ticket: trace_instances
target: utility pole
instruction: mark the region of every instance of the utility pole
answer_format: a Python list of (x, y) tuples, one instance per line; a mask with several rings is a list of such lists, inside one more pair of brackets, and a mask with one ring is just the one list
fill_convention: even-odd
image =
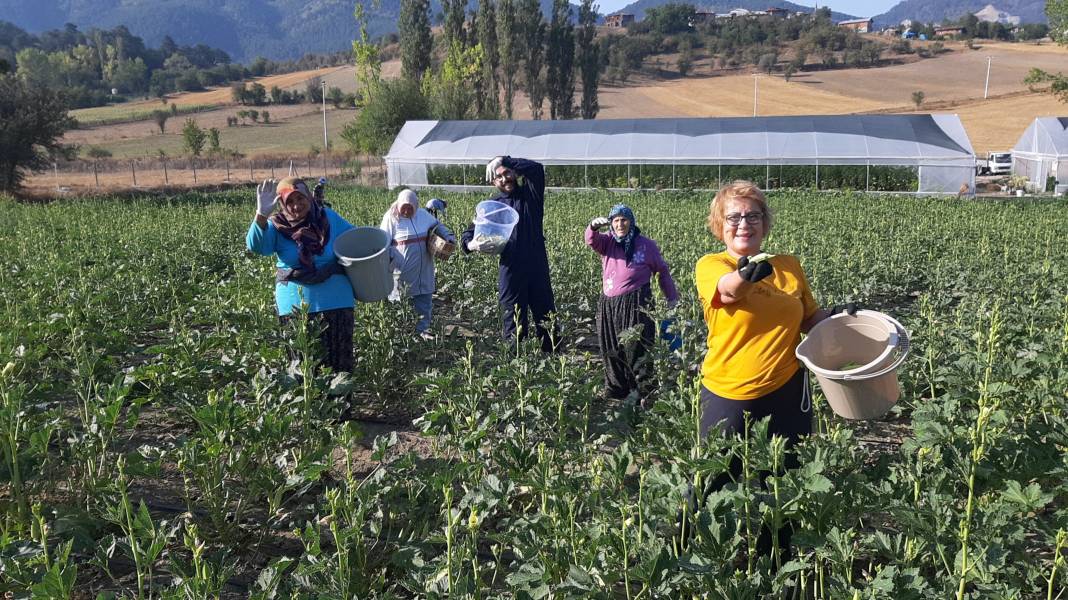
[(753, 94), (753, 117), (757, 116), (758, 96), (758, 75), (754, 73), (753, 78), (754, 83)]
[(989, 81), (990, 75), (991, 63), (992, 57), (988, 55), (988, 61), (986, 75), (986, 82), (984, 88), (984, 99), (988, 98)]
[(323, 150), (325, 153), (328, 149), (327, 124), (326, 109), (326, 80), (321, 81), (322, 87), (322, 102), (323, 124), (323, 129), (324, 143)]

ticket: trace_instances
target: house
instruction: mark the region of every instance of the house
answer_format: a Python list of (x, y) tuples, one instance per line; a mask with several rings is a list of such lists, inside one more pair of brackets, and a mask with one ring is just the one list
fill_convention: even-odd
[(934, 29), (935, 36), (950, 37), (957, 37), (963, 34), (963, 28), (958, 26), (936, 26)]
[(606, 16), (604, 22), (605, 26), (618, 28), (625, 27), (635, 21), (635, 15), (626, 13), (617, 13)]
[(873, 18), (867, 18), (865, 19), (857, 19), (842, 21), (838, 23), (838, 26), (843, 28), (852, 30), (861, 33), (867, 33), (873, 31)]
[(789, 17), (790, 13), (787, 9), (773, 7), (769, 8), (765, 11), (767, 15), (778, 18), (782, 18), (784, 19)]
[(695, 9), (693, 17), (690, 21), (690, 25), (693, 26), (700, 24), (714, 22), (718, 16), (714, 11), (703, 7), (700, 7)]

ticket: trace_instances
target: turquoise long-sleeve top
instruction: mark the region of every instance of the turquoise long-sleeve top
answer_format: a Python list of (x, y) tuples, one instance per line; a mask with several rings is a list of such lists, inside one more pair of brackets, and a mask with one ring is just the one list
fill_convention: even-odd
[[(321, 283), (308, 285), (295, 282), (276, 283), (275, 294), (278, 314), (282, 316), (288, 315), (303, 302), (307, 304), (309, 313), (329, 310), (354, 307), (354, 296), (350, 282), (344, 274), (336, 274)], [(253, 220), (246, 236), (246, 247), (254, 253), (266, 256), (276, 255), (276, 268), (301, 268), (297, 246), (293, 241), (278, 232), (273, 222), (268, 220), (266, 228), (262, 228)], [(339, 235), (353, 228), (351, 224), (327, 206), (325, 210), (330, 226), (330, 236), (322, 254), (313, 257), (316, 267), (321, 268), (335, 261), (333, 245)]]

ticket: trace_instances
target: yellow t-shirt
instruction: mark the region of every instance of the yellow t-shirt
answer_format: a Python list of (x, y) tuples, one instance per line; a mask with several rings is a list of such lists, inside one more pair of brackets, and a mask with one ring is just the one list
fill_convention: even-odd
[(818, 310), (804, 273), (797, 258), (789, 255), (778, 255), (770, 259), (774, 273), (753, 285), (744, 300), (728, 305), (721, 304), (717, 286), (721, 277), (737, 269), (737, 260), (725, 252), (703, 256), (697, 263), (695, 271), (696, 284), (708, 328), (707, 351), (702, 367), (702, 382), (708, 390), (722, 397), (740, 400), (751, 400), (770, 393), (785, 384), (800, 368), (794, 352), (800, 341), (800, 324)]

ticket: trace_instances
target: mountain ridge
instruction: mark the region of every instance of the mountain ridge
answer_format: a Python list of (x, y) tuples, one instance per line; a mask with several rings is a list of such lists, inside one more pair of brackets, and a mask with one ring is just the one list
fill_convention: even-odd
[(904, 19), (929, 23), (940, 23), (944, 20), (954, 21), (967, 14), (979, 12), (991, 4), (999, 11), (1020, 17), (1020, 23), (1047, 23), (1045, 12), (1045, 2), (1041, 0), (979, 0), (903, 0), (886, 12), (873, 17), (876, 27), (896, 26)]
[[(294, 59), (308, 53), (328, 53), (349, 49), (357, 31), (354, 15), (354, 0), (171, 0), (164, 2), (156, 0), (0, 0), (0, 17), (31, 33), (63, 28), (68, 22), (85, 31), (93, 28), (110, 29), (122, 24), (154, 48), (167, 36), (182, 45), (203, 44), (226, 51), (236, 62), (247, 63), (259, 56), (275, 60)], [(370, 12), (368, 31), (374, 37), (396, 32), (400, 0), (380, 0), (378, 8)], [(440, 0), (431, 0), (430, 11), (433, 22), (441, 11)], [(550, 15), (552, 0), (540, 0), (543, 14)], [(469, 0), (468, 11), (477, 8), (476, 0)], [(573, 14), (577, 17), (578, 7), (572, 4)]]

